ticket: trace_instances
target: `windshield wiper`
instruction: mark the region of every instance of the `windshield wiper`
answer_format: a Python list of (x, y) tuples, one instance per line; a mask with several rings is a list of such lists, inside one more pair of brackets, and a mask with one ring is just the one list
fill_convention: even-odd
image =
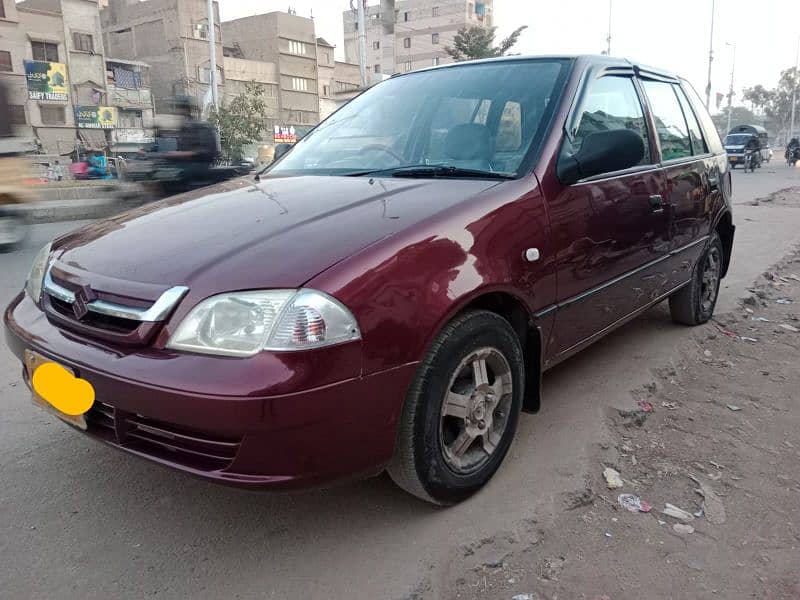
[(386, 175), (394, 177), (423, 178), (479, 178), (511, 180), (516, 178), (512, 175), (504, 173), (462, 168), (446, 165), (423, 165), (409, 165), (385, 169), (349, 173), (345, 176), (353, 177), (357, 177), (377, 175)]

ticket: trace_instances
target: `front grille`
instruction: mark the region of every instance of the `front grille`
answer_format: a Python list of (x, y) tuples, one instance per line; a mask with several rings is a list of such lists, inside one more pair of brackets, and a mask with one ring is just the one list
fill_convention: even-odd
[(241, 438), (227, 437), (196, 431), (117, 409), (107, 404), (96, 401), (86, 417), (90, 432), (118, 443), (123, 447), (157, 458), (202, 471), (215, 471), (227, 468), (235, 458), (241, 443)]
[(66, 318), (77, 322), (82, 325), (121, 334), (129, 334), (135, 331), (142, 324), (137, 321), (110, 316), (93, 312), (89, 312), (81, 319), (77, 321), (71, 304), (63, 301), (51, 295), (48, 295), (50, 304), (57, 313)]

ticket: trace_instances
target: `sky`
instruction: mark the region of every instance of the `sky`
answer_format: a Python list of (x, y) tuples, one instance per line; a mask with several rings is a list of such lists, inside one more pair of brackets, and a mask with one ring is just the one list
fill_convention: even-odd
[[(598, 53), (605, 49), (608, 32), (609, 3), (611, 6), (611, 54), (672, 71), (687, 78), (703, 97), (707, 79), (712, 0), (610, 0), (494, 0), (494, 13), (499, 37), (505, 36), (519, 25), (528, 25), (514, 51), (523, 54)], [(727, 93), (730, 83), (734, 49), (726, 43), (736, 44), (734, 90), (740, 97), (742, 88), (760, 84), (770, 88), (776, 86), (781, 71), (795, 65), (800, 24), (800, 2), (788, 0), (715, 0), (714, 60), (712, 64), (712, 103), (716, 92)], [(222, 20), (293, 7), (300, 16), (315, 16), (317, 35), (337, 46), (337, 59), (343, 60), (342, 11), (349, 9), (350, 0), (219, 0)]]

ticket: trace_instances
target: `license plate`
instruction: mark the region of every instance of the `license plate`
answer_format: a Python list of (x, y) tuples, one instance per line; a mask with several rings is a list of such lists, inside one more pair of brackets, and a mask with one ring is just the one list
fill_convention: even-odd
[[(31, 397), (33, 404), (56, 416), (66, 422), (83, 430), (87, 430), (87, 423), (84, 415), (69, 415), (58, 410), (38, 394), (33, 388), (31, 383)], [(25, 363), (29, 378), (32, 378), (34, 372), (41, 364), (55, 362), (31, 350), (25, 350)], [(74, 375), (73, 369), (59, 365)]]
[(739, 158), (732, 156), (729, 157), (730, 162), (737, 162)]

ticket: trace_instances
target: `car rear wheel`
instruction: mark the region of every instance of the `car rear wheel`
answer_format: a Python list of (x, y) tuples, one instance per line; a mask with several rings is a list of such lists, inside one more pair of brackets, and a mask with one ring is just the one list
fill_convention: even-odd
[(485, 311), (472, 311), (459, 316), (447, 325), (433, 343), (408, 392), (402, 413), (395, 455), (388, 469), (391, 478), (403, 489), (427, 501), (442, 505), (454, 504), (469, 497), (489, 481), (503, 461), (514, 436), (521, 408), (524, 389), (524, 371), (523, 354), (518, 337), (508, 322), (497, 314)]
[(721, 240), (718, 234), (714, 231), (704, 253), (697, 264), (691, 282), (669, 298), (669, 306), (672, 319), (677, 323), (693, 326), (705, 323), (713, 316), (718, 296), (722, 275), (724, 252)]

